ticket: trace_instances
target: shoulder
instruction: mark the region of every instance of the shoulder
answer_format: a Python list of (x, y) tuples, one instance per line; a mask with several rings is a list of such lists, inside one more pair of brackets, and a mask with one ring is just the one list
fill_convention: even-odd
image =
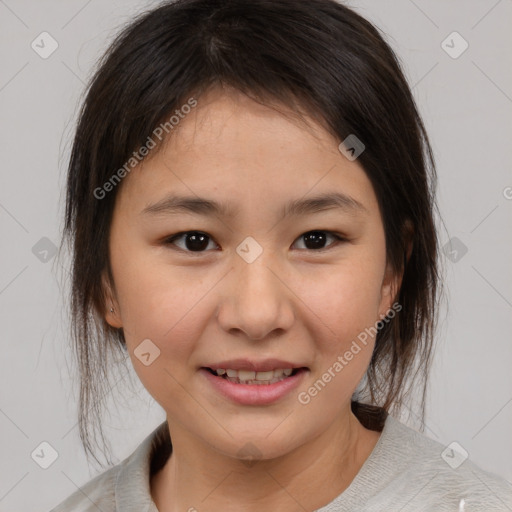
[(98, 475), (84, 485), (69, 496), (50, 512), (96, 512), (100, 510), (103, 512), (113, 512), (116, 510), (115, 495), (115, 484), (121, 467), (121, 463)]
[(479, 467), (471, 461), (468, 453), (461, 445), (455, 442), (445, 445), (403, 424), (390, 415), (385, 423), (386, 435), (381, 446), (381, 461), (390, 476), (387, 489), (382, 489), (382, 493), (391, 492), (407, 497), (408, 502), (404, 510), (466, 511), (512, 511), (512, 485), (502, 478)]
[(150, 475), (160, 467), (168, 456), (172, 447), (170, 440), (167, 422), (163, 422), (139, 444), (135, 451), (118, 464), (98, 475), (77, 490), (49, 512), (112, 512), (119, 510), (139, 512), (147, 512), (156, 510), (151, 498), (150, 489)]

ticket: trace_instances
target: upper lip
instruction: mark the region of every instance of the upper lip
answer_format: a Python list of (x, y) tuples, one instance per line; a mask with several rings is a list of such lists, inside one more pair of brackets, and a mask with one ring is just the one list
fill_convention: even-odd
[(245, 370), (249, 371), (262, 372), (278, 369), (286, 369), (291, 368), (293, 369), (306, 367), (303, 365), (294, 363), (278, 359), (268, 359), (260, 361), (252, 361), (248, 359), (232, 359), (234, 360), (221, 361), (217, 363), (208, 364), (205, 368), (209, 368), (213, 370), (222, 369)]

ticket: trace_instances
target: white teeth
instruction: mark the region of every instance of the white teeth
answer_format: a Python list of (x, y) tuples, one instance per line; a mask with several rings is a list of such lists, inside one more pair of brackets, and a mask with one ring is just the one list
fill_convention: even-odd
[(285, 369), (277, 369), (263, 372), (259, 372), (244, 370), (222, 369), (217, 369), (215, 373), (219, 376), (227, 374), (227, 378), (238, 380), (243, 382), (254, 381), (260, 381), (264, 382), (275, 381), (275, 379), (280, 379), (290, 376), (293, 371), (292, 367)]
[(255, 379), (256, 375), (256, 372), (254, 371), (238, 370), (238, 378), (242, 381), (246, 381)]
[(274, 376), (274, 372), (272, 369), (271, 371), (261, 372), (257, 372), (255, 376), (256, 380), (260, 380), (262, 381), (267, 380), (271, 380)]

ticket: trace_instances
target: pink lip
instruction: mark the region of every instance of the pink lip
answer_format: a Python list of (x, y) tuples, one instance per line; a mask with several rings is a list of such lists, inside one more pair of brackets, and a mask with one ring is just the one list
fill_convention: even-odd
[(276, 369), (283, 369), (292, 368), (292, 369), (305, 367), (305, 365), (299, 364), (277, 359), (267, 359), (259, 362), (250, 360), (248, 359), (240, 358), (238, 359), (228, 360), (210, 364), (202, 365), (205, 367), (213, 369), (211, 370), (223, 369), (244, 370), (260, 372), (268, 371)]
[[(205, 368), (201, 368), (199, 371), (207, 380), (214, 389), (225, 397), (237, 403), (247, 405), (266, 405), (277, 401), (289, 393), (299, 385), (308, 370), (306, 368), (302, 368), (295, 374), (273, 384), (264, 384), (260, 385), (242, 384), (233, 383), (223, 378), (213, 374)], [(276, 368), (283, 368), (283, 366), (273, 366)], [(227, 366), (227, 368), (237, 369), (231, 366)], [(285, 368), (291, 366), (284, 366)]]

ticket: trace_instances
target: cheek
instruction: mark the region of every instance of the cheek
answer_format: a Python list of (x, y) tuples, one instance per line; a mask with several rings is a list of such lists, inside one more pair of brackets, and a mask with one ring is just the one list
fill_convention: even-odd
[(322, 325), (322, 332), (325, 332), (322, 343), (334, 350), (341, 350), (367, 328), (374, 325), (378, 318), (380, 302), (380, 288), (382, 278), (379, 267), (375, 261), (369, 261), (361, 258), (358, 260), (346, 261), (337, 266), (327, 268), (321, 273), (316, 272), (309, 278), (302, 278), (299, 282), (301, 283), (297, 294), (310, 310), (309, 316), (313, 324)]
[(148, 339), (155, 343), (161, 352), (162, 359), (177, 361), (184, 359), (193, 349), (193, 340), (198, 339), (208, 315), (204, 310), (206, 302), (204, 299), (216, 281), (215, 276), (208, 276), (197, 278), (197, 269), (195, 273), (196, 279), (191, 279), (191, 272), (184, 269), (171, 268), (152, 259), (139, 257), (133, 252), (128, 256), (120, 253), (117, 258), (113, 255), (113, 268), (120, 270), (114, 275), (127, 345), (131, 354), (143, 340)]
[[(138, 266), (136, 272), (131, 272), (131, 278), (118, 286), (126, 341), (133, 367), (143, 385), (157, 402), (167, 411), (175, 409), (178, 403), (182, 414), (198, 415), (195, 402), (190, 400), (190, 396), (187, 392), (191, 360), (212, 313), (212, 309), (208, 301), (208, 291), (215, 285), (216, 279), (199, 279), (193, 282), (186, 273), (175, 271), (164, 273), (155, 272), (155, 267), (145, 268)], [(150, 356), (145, 359), (141, 355), (149, 352)]]
[(321, 417), (327, 422), (332, 421), (338, 412), (340, 404), (347, 403), (368, 368), (373, 351), (376, 333), (374, 329), (380, 301), (380, 286), (378, 266), (362, 262), (341, 265), (334, 271), (330, 268), (322, 285), (316, 280), (303, 280), (304, 287), (301, 292), (308, 307), (310, 322), (310, 330), (315, 341), (316, 359), (315, 371), (310, 382), (300, 390), (299, 401), (311, 417)]

